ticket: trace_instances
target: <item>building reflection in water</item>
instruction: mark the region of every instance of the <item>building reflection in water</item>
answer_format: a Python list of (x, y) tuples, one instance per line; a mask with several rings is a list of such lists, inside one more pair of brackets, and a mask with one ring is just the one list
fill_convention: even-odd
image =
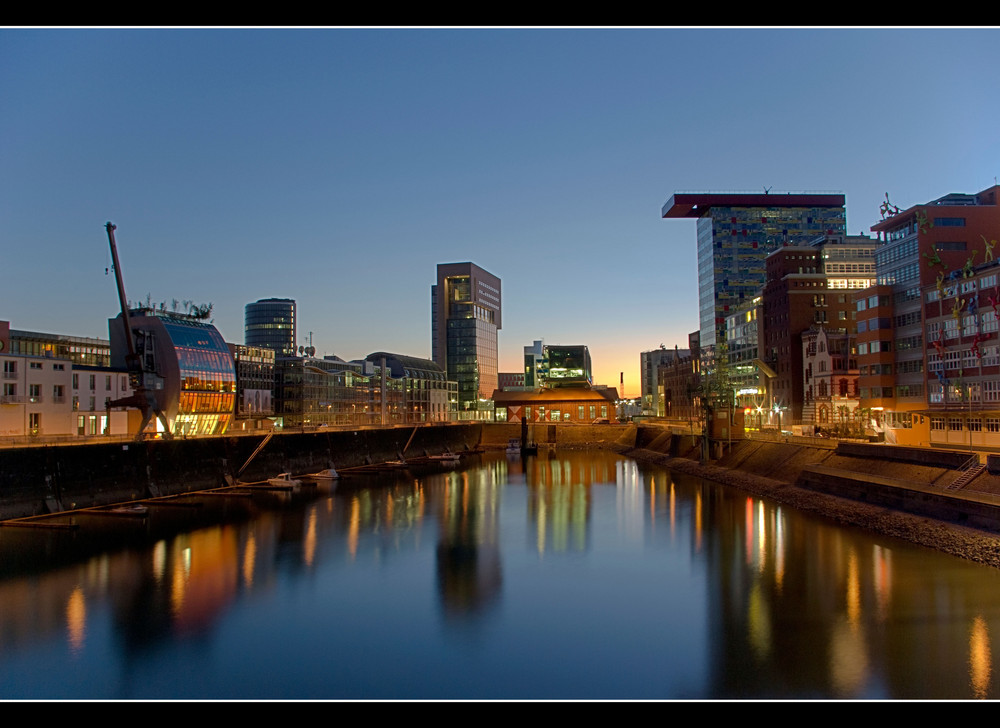
[(445, 479), (437, 512), (440, 523), (436, 554), (439, 595), (447, 617), (477, 614), (496, 603), (501, 594), (502, 574), (498, 541), (501, 486), (506, 482), (505, 474), (501, 469), (452, 472)]
[[(266, 595), (295, 572), (324, 573), (337, 583), (394, 553), (409, 557), (416, 574), (437, 597), (433, 609), (452, 627), (487, 621), (504, 601), (505, 582), (519, 584), (526, 564), (547, 556), (547, 568), (565, 554), (577, 558), (603, 546), (606, 533), (620, 539), (613, 545), (650, 574), (623, 603), (658, 595), (664, 566), (675, 559), (678, 572), (698, 574), (680, 605), (699, 604), (707, 646), (705, 697), (954, 697), (995, 698), (1000, 694), (991, 659), (1000, 614), (984, 607), (991, 592), (1000, 591), (1000, 574), (961, 561), (930, 569), (948, 557), (887, 539), (879, 539), (696, 479), (612, 457), (573, 452), (552, 457), (494, 458), (458, 471), (360, 478), (299, 504), (276, 500), (248, 521), (203, 528), (150, 542), (147, 548), (98, 554), (79, 564), (0, 579), (0, 658), (62, 640), (69, 658), (78, 660), (96, 648), (94, 625), (111, 615), (113, 638), (124, 656), (122, 673), (156, 646), (218, 633), (234, 606), (250, 594)], [(662, 625), (684, 620), (688, 615), (670, 612), (674, 595), (662, 607)], [(550, 567), (544, 577), (572, 578)], [(519, 559), (526, 545), (530, 560)], [(410, 599), (408, 592), (387, 598)]]

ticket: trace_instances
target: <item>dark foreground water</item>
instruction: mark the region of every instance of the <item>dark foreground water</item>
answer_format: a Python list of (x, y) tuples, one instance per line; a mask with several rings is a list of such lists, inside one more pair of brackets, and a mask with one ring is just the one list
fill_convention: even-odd
[(157, 509), (145, 523), (131, 519), (69, 533), (0, 528), (0, 698), (220, 699), (450, 699), (997, 698), (1000, 692), (993, 656), (1000, 646), (1000, 571), (925, 549), (840, 527), (722, 487), (604, 453), (567, 452), (523, 460), (498, 454), (472, 458), (459, 471), (344, 479), (337, 487), (235, 499), (191, 498), (198, 506)]

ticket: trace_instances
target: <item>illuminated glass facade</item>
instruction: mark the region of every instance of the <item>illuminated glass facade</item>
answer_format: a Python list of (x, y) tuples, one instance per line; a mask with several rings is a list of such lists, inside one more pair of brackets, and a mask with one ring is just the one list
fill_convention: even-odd
[(272, 348), (278, 356), (294, 356), (296, 336), (296, 305), (293, 299), (270, 298), (247, 304), (245, 308), (245, 342), (247, 346)]
[(765, 258), (771, 252), (784, 245), (805, 245), (819, 236), (845, 234), (846, 217), (844, 196), (840, 194), (769, 194), (677, 193), (663, 207), (663, 217), (692, 217), (697, 219), (700, 341), (705, 348), (725, 341), (724, 323), (726, 317), (758, 295), (765, 282)]
[[(236, 392), (236, 373), (232, 355), (221, 335), (213, 325), (184, 314), (139, 309), (131, 312), (130, 320), (136, 351), (140, 358), (144, 385), (153, 391), (159, 407), (165, 414), (173, 434), (179, 436), (217, 435), (225, 433), (234, 418)], [(128, 349), (120, 315), (109, 321), (112, 366), (125, 368)]]
[(437, 271), (437, 284), (432, 287), (432, 358), (446, 373), (447, 379), (458, 383), (458, 419), (489, 419), (493, 417), (492, 394), (498, 387), (498, 331), (501, 327), (501, 296), (500, 279), (471, 263), (438, 264)]

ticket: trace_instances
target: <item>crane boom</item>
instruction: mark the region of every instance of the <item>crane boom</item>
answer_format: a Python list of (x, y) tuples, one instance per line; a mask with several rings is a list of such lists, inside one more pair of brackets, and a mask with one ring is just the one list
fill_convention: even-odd
[(112, 256), (118, 293), (122, 314), (122, 320), (128, 351), (126, 358), (126, 364), (133, 389), (133, 394), (127, 397), (115, 400), (108, 404), (108, 408), (133, 406), (141, 411), (143, 417), (136, 439), (142, 441), (146, 427), (155, 415), (161, 422), (164, 428), (164, 436), (169, 439), (172, 437), (168, 420), (156, 401), (153, 392), (146, 388), (144, 382), (144, 374), (139, 354), (137, 353), (132, 329), (130, 323), (130, 315), (119, 261), (114, 233), (116, 226), (109, 221), (105, 224)]

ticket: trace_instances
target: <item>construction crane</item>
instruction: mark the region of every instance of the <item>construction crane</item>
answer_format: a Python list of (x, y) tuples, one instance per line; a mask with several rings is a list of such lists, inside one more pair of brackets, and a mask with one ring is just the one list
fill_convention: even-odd
[(141, 357), (136, 348), (134, 333), (130, 324), (130, 316), (117, 251), (114, 232), (117, 227), (109, 221), (106, 225), (122, 314), (122, 320), (128, 351), (125, 359), (133, 392), (130, 396), (108, 402), (108, 409), (132, 407), (139, 409), (143, 418), (136, 437), (136, 441), (143, 441), (146, 428), (154, 416), (160, 421), (164, 429), (162, 435), (167, 439), (172, 439), (168, 419), (157, 402), (153, 391), (145, 386)]

